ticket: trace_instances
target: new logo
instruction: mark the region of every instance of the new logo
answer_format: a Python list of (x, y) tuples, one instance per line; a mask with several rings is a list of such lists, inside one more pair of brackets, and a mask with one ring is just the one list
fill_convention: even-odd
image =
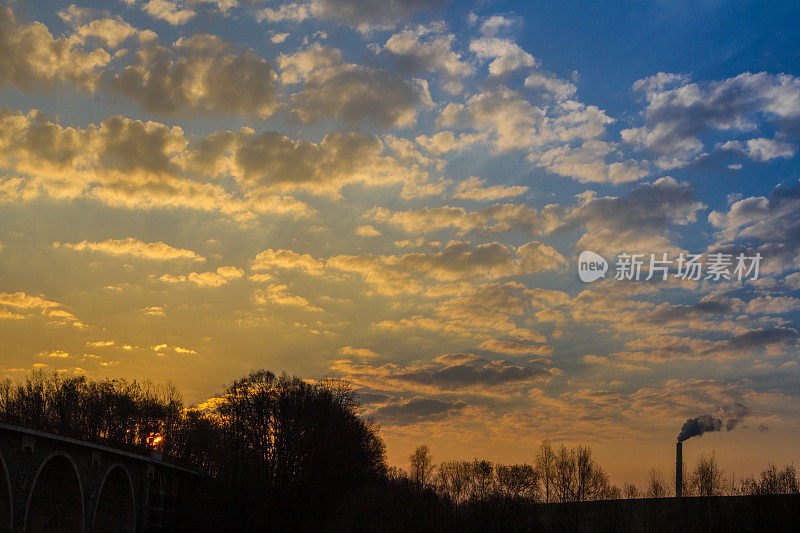
[(608, 263), (602, 256), (590, 251), (583, 251), (580, 255), (578, 261), (578, 272), (580, 280), (586, 283), (594, 281), (600, 278), (604, 278), (608, 268)]

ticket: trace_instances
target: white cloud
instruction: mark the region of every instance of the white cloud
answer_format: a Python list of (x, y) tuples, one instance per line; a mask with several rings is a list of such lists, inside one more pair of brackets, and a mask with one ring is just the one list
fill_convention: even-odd
[(196, 16), (196, 13), (190, 9), (183, 8), (181, 2), (177, 0), (147, 0), (142, 7), (143, 11), (152, 17), (162, 20), (172, 25), (183, 25)]
[(295, 307), (315, 312), (322, 312), (322, 309), (309, 303), (308, 299), (290, 292), (285, 284), (270, 284), (265, 288), (256, 290), (253, 297), (256, 304), (261, 305), (274, 305)]
[(217, 36), (206, 34), (197, 34), (179, 39), (169, 48), (152, 42), (132, 56), (131, 63), (113, 76), (111, 86), (119, 93), (139, 101), (147, 110), (168, 114), (203, 114), (230, 113), (253, 114), (262, 117), (270, 116), (279, 106), (278, 95), (273, 82), (274, 74), (268, 62), (251, 50), (243, 49)]
[(488, 67), (490, 75), (497, 77), (501, 77), (523, 68), (532, 68), (537, 66), (537, 61), (532, 55), (526, 52), (518, 45), (510, 40), (493, 37), (484, 37), (471, 41), (469, 49), (480, 59), (491, 60)]
[[(798, 123), (800, 119), (800, 78), (785, 74), (752, 73), (746, 72), (732, 78), (703, 84), (689, 82), (688, 77), (663, 73), (635, 82), (634, 90), (643, 93), (647, 101), (644, 126), (623, 130), (621, 134), (624, 141), (641, 149), (649, 150), (658, 156), (656, 162), (661, 168), (668, 169), (687, 165), (705, 153), (705, 145), (700, 136), (710, 130), (729, 131), (748, 131), (756, 129), (761, 123), (773, 123), (780, 127)], [(755, 157), (767, 156), (773, 147), (767, 147), (763, 141), (756, 141), (751, 150)]]
[(157, 279), (165, 283), (192, 283), (201, 287), (208, 288), (218, 288), (226, 284), (235, 279), (243, 277), (244, 273), (242, 269), (231, 266), (221, 266), (214, 271), (200, 272), (192, 272), (186, 275), (177, 275), (165, 274)]
[(459, 79), (469, 75), (473, 72), (472, 66), (462, 60), (460, 55), (453, 50), (455, 36), (451, 34), (444, 34), (442, 26), (437, 24), (433, 24), (429, 26), (419, 26), (415, 28), (407, 29), (390, 37), (386, 42), (385, 49), (401, 59), (401, 66), (408, 70), (416, 72), (421, 71), (437, 72), (446, 76), (452, 83), (446, 87), (460, 88)]
[(458, 184), (453, 195), (454, 198), (478, 201), (496, 201), (502, 199), (521, 195), (528, 191), (528, 186), (508, 186), (498, 185), (486, 186), (486, 180), (473, 176)]
[(381, 232), (373, 226), (369, 225), (364, 225), (356, 227), (356, 235), (364, 237), (373, 237), (380, 236)]
[(524, 81), (524, 86), (529, 89), (540, 91), (546, 95), (558, 101), (566, 100), (574, 96), (577, 91), (577, 87), (569, 81), (563, 80), (552, 74), (540, 71), (530, 74)]
[(53, 243), (54, 247), (81, 251), (85, 250), (119, 256), (124, 255), (153, 260), (181, 260), (204, 261), (206, 259), (191, 250), (173, 247), (163, 242), (147, 243), (131, 237), (123, 239), (110, 239), (103, 241), (83, 241), (74, 244), (68, 243)]
[(429, 107), (433, 105), (426, 81), (419, 79), (407, 80), (387, 71), (353, 64), (343, 64), (337, 66), (316, 70), (309, 74), (302, 89), (290, 97), (294, 110), (303, 121), (308, 122), (337, 119), (349, 124), (359, 124), (364, 122), (381, 127), (403, 127), (413, 125), (416, 120), (418, 110), (422, 107)]
[(549, 171), (562, 176), (574, 178), (582, 182), (594, 182), (620, 184), (639, 180), (649, 174), (649, 166), (646, 161), (627, 160), (608, 162), (608, 156), (614, 156), (620, 159), (621, 153), (616, 144), (598, 140), (588, 140), (575, 148), (565, 145), (549, 149), (537, 154), (531, 154), (530, 159)]
[(94, 91), (99, 84), (101, 70), (112, 60), (108, 53), (102, 49), (87, 51), (70, 39), (64, 37), (54, 38), (46, 26), (38, 22), (26, 24), (18, 22), (11, 8), (7, 6), (0, 6), (0, 85), (11, 85), (25, 89), (43, 87), (51, 89), (60, 83), (67, 82), (82, 90)]
[(733, 140), (718, 144), (717, 148), (721, 150), (737, 151), (756, 161), (763, 162), (778, 158), (790, 158), (794, 156), (797, 151), (797, 146), (790, 143), (774, 139), (762, 138), (754, 138), (746, 141), (741, 141)]

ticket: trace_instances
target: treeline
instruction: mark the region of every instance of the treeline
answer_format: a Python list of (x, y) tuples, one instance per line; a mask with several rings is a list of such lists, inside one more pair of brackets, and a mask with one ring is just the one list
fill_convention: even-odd
[(527, 499), (539, 503), (582, 501), (620, 498), (621, 491), (611, 484), (605, 470), (595, 462), (590, 447), (582, 446), (571, 448), (564, 446), (554, 449), (549, 441), (544, 441), (539, 448), (534, 464), (522, 464), (506, 465), (478, 459), (471, 461), (449, 461), (434, 465), (428, 446), (422, 445), (409, 457), (410, 468), (408, 472), (396, 469), (392, 472), (395, 477), (406, 477), (421, 487), (429, 487), (457, 504), (469, 501), (484, 501), (488, 499), (507, 498)]
[[(562, 503), (601, 500), (671, 497), (675, 492), (675, 478), (666, 481), (662, 473), (655, 469), (649, 471), (646, 483), (641, 487), (627, 482), (620, 488), (610, 483), (608, 475), (592, 456), (591, 448), (585, 446), (567, 447), (563, 445), (555, 450), (548, 440), (541, 442), (534, 464), (506, 465), (478, 459), (471, 461), (447, 461), (435, 465), (427, 445), (419, 446), (409, 458), (410, 470), (390, 469), (391, 475), (408, 479), (418, 486), (429, 488), (456, 503), (502, 498), (526, 499), (536, 503)], [(800, 494), (800, 476), (792, 464), (781, 468), (771, 464), (758, 475), (738, 478), (734, 474), (728, 475), (722, 470), (715, 455), (701, 455), (683, 479), (683, 495), (689, 497)]]
[(173, 385), (157, 385), (117, 379), (90, 380), (82, 376), (76, 377), (54, 372), (35, 371), (17, 384), (9, 379), (0, 381), (0, 422), (17, 425), (110, 446), (121, 449), (146, 453), (152, 449), (151, 442), (156, 436), (161, 436), (161, 449), (172, 457), (181, 457), (184, 448), (181, 435), (186, 417), (179, 393)]
[[(800, 476), (793, 465), (787, 465), (781, 468), (771, 464), (758, 475), (739, 478), (733, 473), (727, 474), (720, 466), (714, 454), (709, 455), (700, 455), (693, 467), (684, 474), (683, 485), (683, 495), (687, 497), (697, 496), (702, 497), (725, 496), (748, 496), (786, 494), (800, 494)], [(622, 497), (627, 499), (640, 498), (660, 498), (674, 495), (675, 480), (674, 475), (668, 484), (661, 473), (653, 469), (648, 473), (648, 480), (642, 489), (628, 482), (623, 486)]]
[[(614, 486), (587, 446), (555, 447), (545, 440), (530, 463), (507, 465), (483, 460), (434, 462), (428, 446), (421, 446), (409, 457), (409, 470), (387, 467), (384, 446), (375, 424), (359, 415), (362, 409), (355, 392), (345, 382), (334, 380), (313, 382), (260, 370), (232, 382), (202, 408), (184, 406), (176, 387), (122, 380), (97, 380), (36, 371), (18, 383), (7, 380), (0, 382), (0, 421), (141, 453), (161, 452), (166, 460), (194, 468), (208, 474), (198, 506), (182, 524), (188, 530), (240, 531), (420, 529), (454, 531), (497, 529), (536, 530), (540, 504), (673, 496), (675, 481), (652, 469), (644, 486)], [(687, 472), (683, 485), (686, 496), (797, 494), (800, 483), (795, 468), (770, 466), (759, 475), (740, 479), (724, 474), (714, 455), (701, 457)]]
[(207, 474), (205, 497), (183, 526), (188, 530), (239, 531), (285, 530), (324, 516), (341, 496), (384, 480), (386, 469), (384, 445), (374, 424), (357, 415), (360, 407), (355, 392), (345, 383), (333, 380), (311, 383), (296, 377), (281, 376), (261, 369), (233, 382), (205, 409), (185, 408), (175, 387), (121, 380), (96, 380), (53, 373), (35, 372), (17, 384), (7, 380), (0, 383), (0, 421), (145, 454), (156, 451), (169, 461), (192, 467)]

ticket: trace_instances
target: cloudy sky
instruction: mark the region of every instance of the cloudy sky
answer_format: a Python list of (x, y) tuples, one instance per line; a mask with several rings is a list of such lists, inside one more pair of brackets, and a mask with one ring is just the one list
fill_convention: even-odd
[[(429, 443), (435, 459), (483, 457), (500, 461), (530, 461), (540, 439), (591, 445), (616, 482), (641, 480), (653, 465), (669, 473), (675, 437), (685, 419), (706, 413), (723, 419), (743, 404), (749, 412), (737, 429), (694, 439), (684, 446), (687, 461), (714, 448), (726, 469), (745, 475), (771, 461), (796, 463), (800, 416), (799, 318), (800, 309), (800, 189), (797, 168), (800, 133), (800, 39), (795, 2), (641, 1), (611, 8), (591, 1), (529, 2), (418, 0), (127, 0), (68, 4), (13, 1), (0, 6), (0, 328), (2, 373), (16, 380), (35, 367), (100, 377), (173, 380), (189, 402), (203, 402), (233, 378), (260, 366), (316, 379), (337, 375), (360, 388), (367, 412), (381, 424), (392, 464), (403, 465), (415, 445)], [(758, 280), (612, 279), (618, 253), (703, 254), (762, 255)], [(591, 249), (611, 262), (606, 278), (585, 285), (577, 278), (577, 255)]]

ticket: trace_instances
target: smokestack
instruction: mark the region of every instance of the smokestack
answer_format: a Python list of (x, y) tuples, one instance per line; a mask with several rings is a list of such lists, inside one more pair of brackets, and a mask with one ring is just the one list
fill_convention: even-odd
[(676, 444), (676, 498), (682, 498), (682, 483), (683, 479), (682, 466), (683, 466), (682, 459), (682, 442), (678, 441)]

